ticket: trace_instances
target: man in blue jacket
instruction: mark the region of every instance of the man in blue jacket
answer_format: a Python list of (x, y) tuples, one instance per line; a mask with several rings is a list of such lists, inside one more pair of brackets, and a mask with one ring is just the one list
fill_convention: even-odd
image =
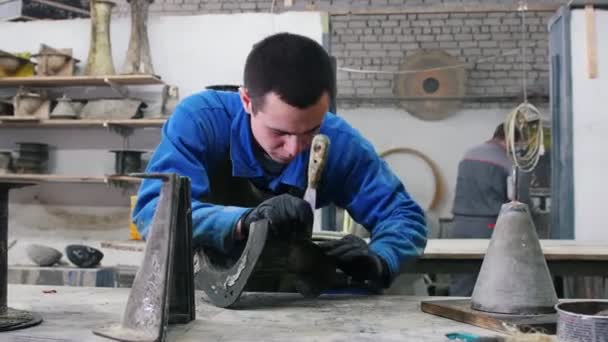
[[(331, 97), (337, 92), (330, 57), (317, 42), (302, 36), (282, 32), (256, 43), (246, 61), (243, 86), (238, 93), (207, 90), (185, 98), (177, 107), (163, 128), (161, 141), (149, 163), (147, 172), (173, 172), (190, 178), (192, 190), (193, 239), (195, 246), (212, 249), (226, 255), (247, 237), (249, 225), (256, 220), (267, 219), (271, 236), (285, 239), (311, 228), (314, 215), (308, 203), (302, 199), (306, 184), (309, 149), (313, 136), (318, 133), (326, 134), (332, 142), (317, 194), (317, 208), (333, 203), (347, 209), (351, 216), (372, 232), (370, 244), (353, 235), (321, 245), (326, 254), (334, 258), (338, 267), (356, 280), (376, 282), (387, 288), (403, 263), (413, 260), (422, 253), (426, 243), (426, 231), (423, 211), (408, 194), (399, 180), (379, 157), (370, 143), (342, 119), (328, 112)], [(145, 179), (140, 188), (134, 214), (134, 221), (141, 235), (146, 238), (159, 196), (161, 183)]]

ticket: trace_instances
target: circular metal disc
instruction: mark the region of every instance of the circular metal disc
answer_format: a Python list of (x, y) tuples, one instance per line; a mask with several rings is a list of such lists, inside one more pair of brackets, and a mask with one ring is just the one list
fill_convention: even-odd
[(36, 325), (42, 322), (41, 316), (33, 312), (31, 312), (9, 308), (8, 307), (6, 312), (0, 315), (0, 331), (7, 331), (21, 329)]
[(425, 70), (420, 72), (401, 74), (397, 75), (395, 81), (395, 96), (405, 99), (399, 103), (410, 113), (423, 120), (440, 120), (447, 117), (460, 108), (461, 104), (461, 99), (448, 100), (435, 98), (456, 98), (464, 96), (466, 91), (466, 71), (461, 61), (441, 50), (421, 50), (407, 57), (399, 70)]

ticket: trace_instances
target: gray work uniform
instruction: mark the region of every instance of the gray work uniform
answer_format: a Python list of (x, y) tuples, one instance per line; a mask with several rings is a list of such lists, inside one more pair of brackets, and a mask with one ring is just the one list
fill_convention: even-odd
[[(448, 233), (448, 237), (461, 239), (472, 238), (482, 239), (491, 237), (502, 204), (509, 201), (507, 191), (507, 179), (512, 173), (512, 163), (508, 156), (504, 147), (497, 140), (490, 140), (467, 151), (459, 164), (455, 196), (452, 212), (454, 216), (453, 222)], [(477, 274), (457, 274), (451, 276), (450, 295), (459, 296), (471, 296), (477, 276)], [(525, 187), (520, 185), (519, 196), (521, 201), (528, 202), (528, 194)], [(520, 184), (525, 184), (526, 176), (520, 172)]]

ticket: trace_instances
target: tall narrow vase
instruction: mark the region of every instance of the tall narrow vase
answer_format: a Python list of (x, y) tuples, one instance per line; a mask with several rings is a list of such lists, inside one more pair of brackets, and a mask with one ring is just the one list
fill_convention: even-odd
[(128, 0), (131, 8), (131, 32), (129, 45), (125, 62), (123, 69), (123, 74), (154, 74), (151, 56), (148, 35), (147, 21), (148, 19), (149, 7), (153, 0)]
[(110, 35), (110, 28), (111, 14), (112, 10), (116, 4), (112, 1), (106, 0), (90, 0), (91, 26), (91, 39), (88, 58), (85, 70), (85, 75), (110, 75), (115, 74), (114, 63), (113, 65)]

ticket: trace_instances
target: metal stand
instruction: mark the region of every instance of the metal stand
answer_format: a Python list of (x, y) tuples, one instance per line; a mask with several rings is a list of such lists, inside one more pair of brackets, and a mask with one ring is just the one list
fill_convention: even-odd
[(180, 177), (175, 174), (132, 174), (131, 176), (160, 179), (164, 181), (147, 242), (143, 262), (135, 277), (121, 324), (94, 330), (94, 334), (120, 341), (165, 341), (167, 328), (169, 323), (187, 323), (195, 319), (193, 263), (190, 181), (185, 177)]
[(25, 328), (36, 325), (42, 322), (42, 318), (36, 313), (27, 311), (12, 309), (7, 306), (7, 277), (8, 265), (7, 258), (8, 248), (7, 244), (8, 236), (8, 202), (10, 189), (29, 185), (27, 184), (12, 184), (0, 184), (0, 331), (7, 331)]

